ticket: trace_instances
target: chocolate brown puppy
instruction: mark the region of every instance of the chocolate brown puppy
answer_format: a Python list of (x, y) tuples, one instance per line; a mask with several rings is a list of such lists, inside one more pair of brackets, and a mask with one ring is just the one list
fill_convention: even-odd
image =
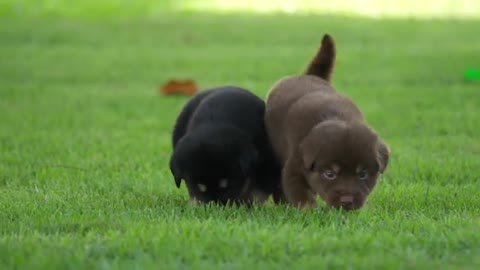
[(330, 83), (334, 65), (336, 52), (333, 38), (327, 34), (323, 38), (321, 47), (303, 75), (286, 77), (277, 82), (270, 91), (266, 107), (265, 121), (268, 134), (276, 154), (283, 164), (282, 179), (282, 186), (289, 202), (298, 207), (312, 207), (317, 205), (316, 196), (318, 195), (331, 207), (352, 210), (361, 208), (376, 185), (379, 176), (387, 169), (390, 153), (389, 147), (365, 121), (361, 112), (352, 100), (336, 91)]

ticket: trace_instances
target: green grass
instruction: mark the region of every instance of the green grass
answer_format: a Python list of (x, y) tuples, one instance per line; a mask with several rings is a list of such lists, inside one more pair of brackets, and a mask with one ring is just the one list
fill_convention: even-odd
[[(479, 269), (480, 262), (480, 83), (464, 81), (463, 73), (466, 68), (479, 68), (480, 36), (476, 34), (480, 21), (471, 19), (389, 19), (375, 20), (352, 16), (236, 13), (168, 12), (149, 17), (123, 15), (91, 18), (87, 15), (74, 18), (31, 13), (17, 14), (3, 9), (0, 27), (0, 269), (357, 269)], [(333, 84), (357, 102), (370, 122), (391, 146), (393, 154), (390, 166), (364, 210), (350, 214), (323, 209), (303, 212), (270, 204), (252, 209), (189, 206), (185, 186), (177, 190), (167, 166), (171, 150), (170, 139), (173, 122), (187, 98), (159, 96), (158, 87), (171, 78), (194, 78), (204, 88), (231, 83), (248, 88), (264, 98), (270, 86), (282, 76), (302, 72), (317, 48), (324, 32), (330, 32), (337, 40), (338, 61)]]

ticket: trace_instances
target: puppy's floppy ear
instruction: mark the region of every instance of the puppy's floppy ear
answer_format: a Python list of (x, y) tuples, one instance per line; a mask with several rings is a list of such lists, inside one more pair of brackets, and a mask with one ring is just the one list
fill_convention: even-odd
[(182, 173), (179, 167), (177, 159), (175, 153), (174, 153), (171, 158), (170, 161), (170, 169), (175, 181), (177, 188), (180, 188), (181, 183), (182, 179)]
[(300, 153), (303, 163), (304, 168), (308, 170), (309, 169), (313, 167), (316, 158), (317, 152), (313, 138), (314, 137), (312, 133), (310, 133), (302, 140), (299, 147)]
[(324, 146), (334, 143), (338, 141), (339, 136), (343, 136), (343, 131), (346, 127), (346, 123), (342, 121), (334, 120), (328, 120), (316, 125), (307, 135), (301, 142), (299, 146), (300, 154), (302, 158), (305, 170), (313, 167), (315, 160)]
[(390, 147), (384, 142), (380, 140), (377, 146), (377, 153), (378, 151), (377, 161), (379, 165), (379, 167), (380, 173), (384, 173), (388, 165), (391, 153)]
[(331, 81), (331, 75), (332, 75), (335, 62), (336, 55), (336, 51), (335, 44), (333, 38), (329, 34), (325, 34), (322, 40), (322, 44), (319, 50), (311, 62), (305, 74), (310, 75), (314, 75), (324, 79), (327, 81)]

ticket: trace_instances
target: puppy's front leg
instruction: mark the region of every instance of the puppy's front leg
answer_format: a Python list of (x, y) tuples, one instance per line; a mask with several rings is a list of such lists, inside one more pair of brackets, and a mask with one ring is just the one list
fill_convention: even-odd
[(272, 195), (274, 203), (279, 204), (283, 204), (288, 203), (288, 201), (284, 192), (283, 191), (281, 183), (273, 193)]
[(190, 199), (189, 204), (191, 206), (196, 206), (201, 204), (199, 200), (194, 197)]
[(289, 202), (296, 207), (303, 208), (308, 208), (317, 206), (317, 201), (316, 203), (315, 197), (310, 190), (303, 175), (299, 169), (299, 164), (295, 164), (290, 158), (286, 163), (282, 175), (282, 184), (284, 192)]

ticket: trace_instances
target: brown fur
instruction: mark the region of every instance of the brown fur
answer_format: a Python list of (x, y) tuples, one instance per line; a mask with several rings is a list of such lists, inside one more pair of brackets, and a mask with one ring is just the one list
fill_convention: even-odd
[(273, 86), (268, 96), (265, 120), (268, 133), (275, 152), (283, 164), (282, 179), (282, 186), (289, 202), (298, 207), (316, 206), (316, 196), (319, 195), (329, 206), (349, 210), (361, 208), (376, 184), (378, 176), (386, 170), (390, 154), (389, 147), (365, 121), (361, 112), (352, 100), (338, 93), (330, 84), (335, 58), (335, 46), (332, 36), (324, 35), (321, 48), (310, 64), (304, 75), (283, 78)]

